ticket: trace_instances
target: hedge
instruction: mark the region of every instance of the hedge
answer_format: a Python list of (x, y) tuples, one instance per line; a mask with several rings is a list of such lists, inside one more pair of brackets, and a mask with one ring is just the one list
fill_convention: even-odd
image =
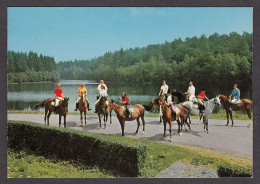
[(51, 127), (35, 123), (25, 122), (8, 121), (8, 146), (13, 149), (20, 150), (29, 150), (41, 155), (54, 155), (62, 159), (79, 159), (83, 161), (87, 164), (92, 164), (100, 166), (102, 168), (117, 171), (126, 175), (134, 177), (141, 176), (144, 163), (147, 153), (147, 148), (145, 145), (137, 143), (132, 144), (126, 140), (113, 136), (98, 134), (55, 127)]
[(217, 169), (218, 176), (223, 177), (252, 177), (253, 170), (251, 169), (253, 168), (247, 168), (239, 166), (233, 165), (226, 163), (228, 164), (219, 165)]

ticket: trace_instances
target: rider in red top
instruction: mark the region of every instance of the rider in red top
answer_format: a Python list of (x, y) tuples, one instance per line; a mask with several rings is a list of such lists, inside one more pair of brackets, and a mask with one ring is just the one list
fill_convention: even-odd
[(63, 95), (61, 87), (61, 84), (59, 84), (61, 83), (57, 84), (57, 88), (54, 90), (55, 100), (55, 113), (56, 113), (58, 108), (59, 102), (63, 100), (63, 98), (64, 100)]
[(121, 100), (119, 102), (123, 103), (126, 109), (126, 111), (125, 112), (127, 117), (128, 117), (130, 113), (129, 112), (128, 105), (130, 104), (129, 101), (129, 100), (125, 92), (122, 93), (122, 98), (118, 98)]
[(201, 90), (201, 93), (197, 96), (199, 105), (200, 105), (199, 108), (201, 113), (205, 108), (204, 103), (203, 99), (204, 101), (204, 99), (209, 100), (206, 96), (205, 94), (205, 90), (203, 87)]

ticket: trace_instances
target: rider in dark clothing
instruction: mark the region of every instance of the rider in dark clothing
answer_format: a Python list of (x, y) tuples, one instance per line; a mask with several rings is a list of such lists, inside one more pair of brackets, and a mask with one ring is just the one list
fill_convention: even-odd
[(122, 93), (122, 98), (118, 98), (121, 100), (119, 102), (123, 103), (126, 109), (125, 113), (127, 117), (128, 117), (130, 113), (128, 107), (129, 104), (130, 106), (129, 100), (125, 92)]

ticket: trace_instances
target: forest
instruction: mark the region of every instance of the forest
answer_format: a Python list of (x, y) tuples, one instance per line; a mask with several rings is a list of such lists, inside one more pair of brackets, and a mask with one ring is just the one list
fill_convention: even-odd
[(108, 51), (102, 56), (87, 60), (62, 61), (57, 64), (60, 75), (62, 79), (89, 79), (98, 80), (102, 79), (113, 82), (160, 82), (164, 80), (170, 81), (177, 84), (192, 81), (204, 84), (212, 83), (215, 84), (224, 84), (229, 85), (234, 82), (246, 85), (252, 82), (252, 62), (253, 58), (252, 47), (252, 34), (245, 32), (241, 34), (233, 33), (220, 35), (216, 33), (209, 36), (203, 35), (199, 37), (186, 38), (185, 40), (180, 39), (176, 39), (170, 42), (166, 42), (162, 44), (155, 44), (140, 48), (121, 49), (114, 52)]
[(8, 51), (8, 69), (7, 67), (8, 73), (8, 83), (18, 83), (29, 82), (56, 81), (60, 79), (60, 75), (59, 75), (57, 66), (53, 57), (45, 56), (44, 57), (41, 53), (39, 56), (35, 53), (30, 51), (28, 54), (20, 52)]

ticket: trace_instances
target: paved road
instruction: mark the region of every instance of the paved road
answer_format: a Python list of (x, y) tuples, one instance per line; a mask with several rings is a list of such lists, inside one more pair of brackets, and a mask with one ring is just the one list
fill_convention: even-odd
[[(140, 126), (138, 135), (134, 136), (134, 132), (136, 131), (137, 125), (136, 121), (132, 121), (126, 122), (125, 132), (125, 136), (135, 138), (142, 139), (146, 139), (168, 144), (177, 144), (192, 145), (226, 152), (231, 155), (238, 156), (252, 160), (253, 160), (253, 127), (247, 129), (248, 121), (240, 121), (236, 120), (233, 127), (229, 126), (225, 126), (226, 122), (225, 120), (219, 120), (209, 119), (209, 126), (210, 134), (205, 133), (203, 130), (203, 125), (196, 125), (198, 121), (197, 119), (192, 119), (192, 130), (188, 131), (183, 131), (183, 135), (179, 136), (176, 134), (177, 130), (177, 125), (174, 121), (173, 128), (173, 142), (169, 142), (169, 133), (167, 129), (167, 136), (165, 141), (162, 141), (161, 138), (163, 134), (163, 124), (158, 124), (158, 117), (145, 117), (146, 124), (145, 129), (145, 133), (146, 134), (142, 135), (142, 125)], [(121, 135), (121, 128), (118, 120), (116, 116), (112, 116), (112, 124), (105, 129), (99, 129), (98, 119), (96, 115), (90, 115), (86, 117), (88, 122), (87, 127), (81, 127), (79, 121), (80, 115), (69, 115), (67, 118), (67, 128), (71, 128), (77, 130), (108, 134), (114, 134)], [(39, 123), (44, 123), (43, 119), (43, 115), (35, 114), (8, 114), (8, 120), (14, 120), (29, 121)], [(50, 119), (50, 126), (58, 126), (58, 115), (52, 115)]]

